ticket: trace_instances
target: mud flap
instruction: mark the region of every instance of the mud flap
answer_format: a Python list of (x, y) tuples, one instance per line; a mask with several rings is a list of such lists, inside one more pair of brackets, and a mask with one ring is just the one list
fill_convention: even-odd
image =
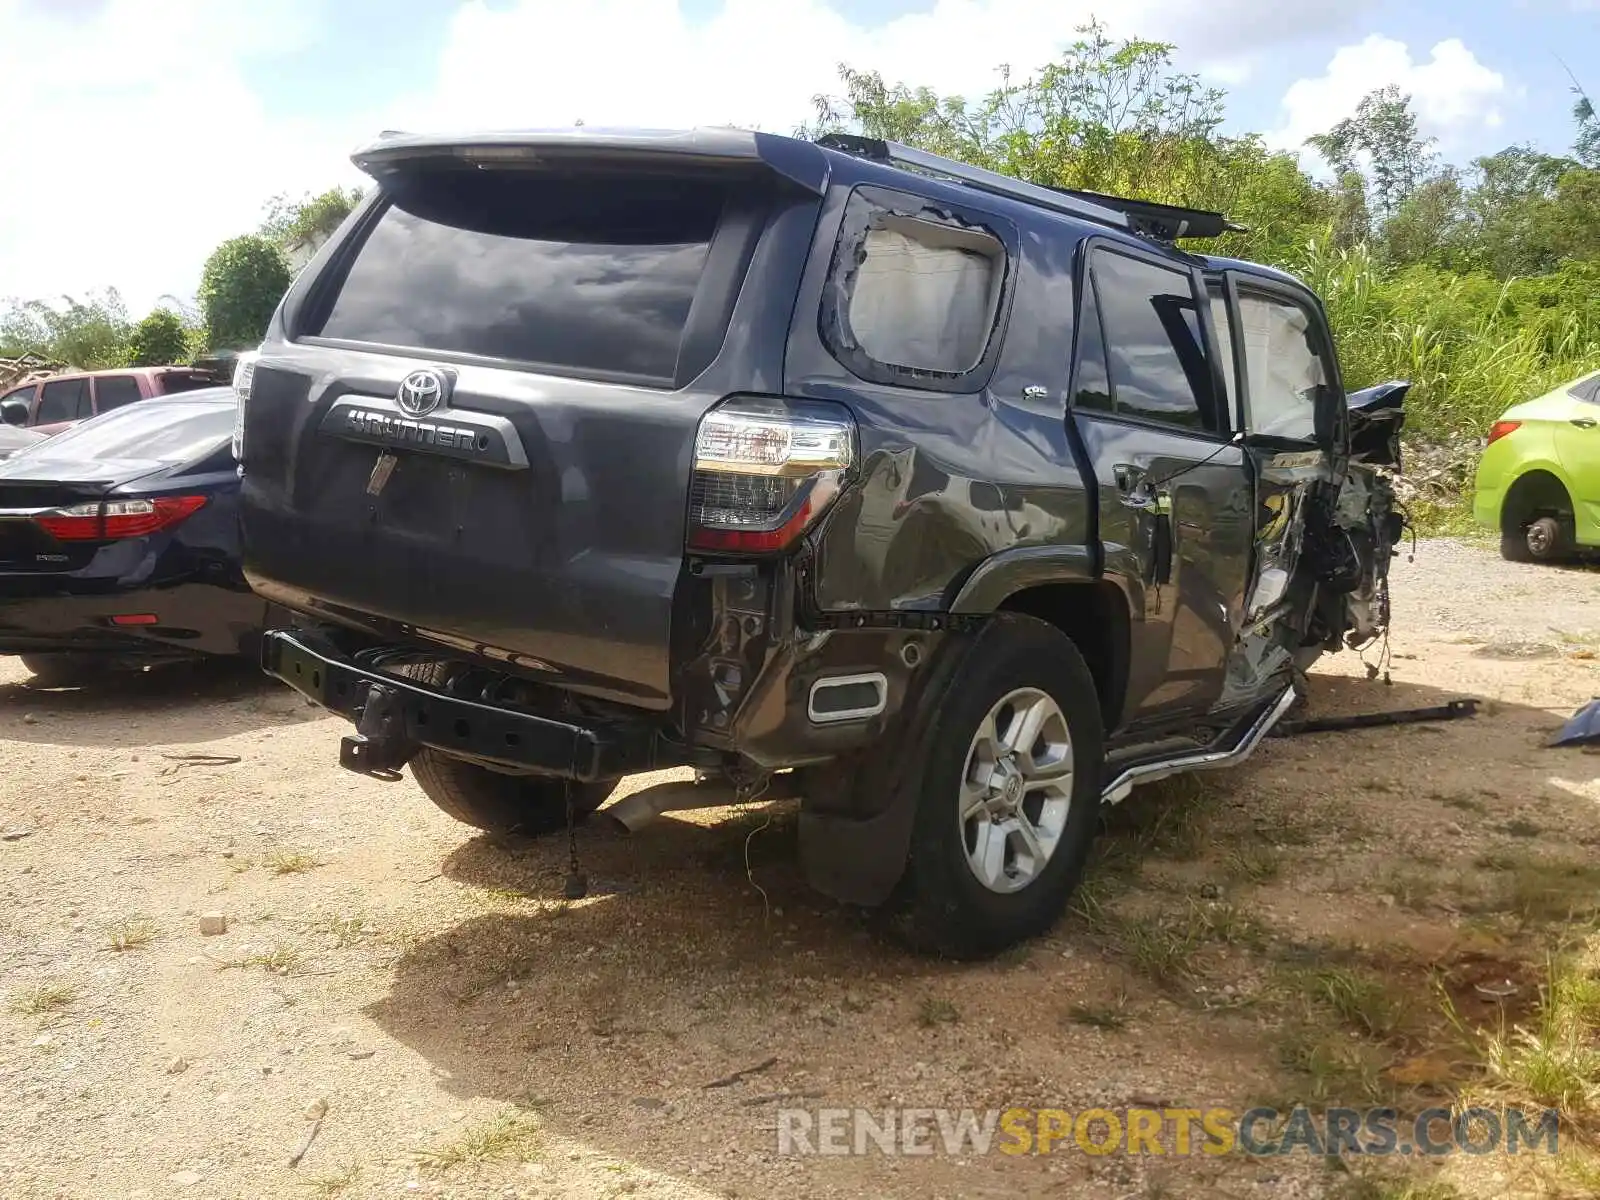
[[(894, 728), (860, 756), (862, 766), (846, 765), (841, 772), (850, 796), (842, 808), (820, 809), (808, 795), (802, 804), (799, 825), (801, 865), (809, 887), (841, 903), (876, 908), (888, 903), (905, 873), (922, 786), (922, 765), (927, 759), (924, 742), (931, 712), (943, 699), (993, 623), (987, 623), (974, 635), (950, 634), (943, 643), (943, 652), (928, 663), (922, 680), (901, 710)], [(888, 796), (881, 810), (861, 815), (863, 804), (850, 802), (864, 797), (869, 805), (879, 796)]]

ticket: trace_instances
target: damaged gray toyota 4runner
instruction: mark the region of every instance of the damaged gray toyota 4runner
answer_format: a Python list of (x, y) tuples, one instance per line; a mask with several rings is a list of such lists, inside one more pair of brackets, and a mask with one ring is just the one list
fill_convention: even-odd
[(600, 134), (583, 130), (443, 138), (390, 135), (355, 156), (378, 186), (290, 289), (253, 364), (240, 372), (243, 531), (252, 586), (299, 616), (265, 638), (265, 668), (357, 727), (340, 751), (347, 768), (393, 780), (404, 768), (446, 813), (486, 831), (556, 832), (600, 806), (625, 774), (692, 766), (696, 780), (626, 797), (610, 810), (630, 826), (658, 810), (798, 795), (800, 855), (812, 885), (840, 901), (890, 909), (916, 945), (959, 956), (986, 954), (1051, 926), (1083, 871), (1101, 807), (1147, 779), (1243, 760), (1292, 704), (1298, 672), (1320, 653), (1385, 635), (1387, 569), (1402, 527), (1384, 471), (1396, 465), (1404, 383), (1346, 396), (1318, 298), (1282, 272), (1177, 248), (1230, 227), (1216, 214), (1031, 185), (890, 143), (841, 135), (813, 142), (752, 133)]

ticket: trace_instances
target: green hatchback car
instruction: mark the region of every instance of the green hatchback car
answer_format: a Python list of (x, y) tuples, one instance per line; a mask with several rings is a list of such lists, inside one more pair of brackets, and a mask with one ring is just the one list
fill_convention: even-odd
[(1600, 372), (1595, 372), (1507, 410), (1491, 427), (1476, 477), (1474, 512), (1478, 522), (1500, 532), (1502, 555), (1515, 561), (1553, 561), (1570, 555), (1581, 548), (1600, 548)]

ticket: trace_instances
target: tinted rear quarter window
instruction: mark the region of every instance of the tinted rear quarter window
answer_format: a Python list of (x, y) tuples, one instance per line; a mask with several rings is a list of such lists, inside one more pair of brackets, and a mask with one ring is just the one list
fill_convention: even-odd
[(95, 379), (94, 386), (97, 412), (106, 412), (142, 399), (138, 381), (130, 376), (105, 376)]
[(390, 200), (359, 247), (321, 323), (306, 332), (336, 340), (458, 354), (536, 366), (557, 373), (625, 377), (663, 384), (673, 381), (691, 309), (728, 194), (728, 184), (719, 180), (641, 176), (558, 176), (528, 171), (433, 168), (412, 171), (384, 185)]
[(226, 385), (230, 382), (228, 378), (201, 373), (179, 372), (164, 372), (157, 375), (159, 394), (174, 394)]

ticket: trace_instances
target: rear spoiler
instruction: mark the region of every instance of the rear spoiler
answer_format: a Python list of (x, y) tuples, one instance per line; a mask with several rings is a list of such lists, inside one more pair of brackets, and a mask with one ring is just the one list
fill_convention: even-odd
[(472, 133), (459, 135), (433, 135), (390, 132), (352, 154), (352, 163), (377, 180), (419, 160), (444, 159), (483, 165), (524, 165), (604, 159), (631, 159), (643, 165), (763, 166), (818, 196), (826, 190), (829, 173), (827, 156), (813, 144), (791, 138), (736, 129), (704, 128), (682, 131), (610, 130), (576, 127), (571, 129)]

